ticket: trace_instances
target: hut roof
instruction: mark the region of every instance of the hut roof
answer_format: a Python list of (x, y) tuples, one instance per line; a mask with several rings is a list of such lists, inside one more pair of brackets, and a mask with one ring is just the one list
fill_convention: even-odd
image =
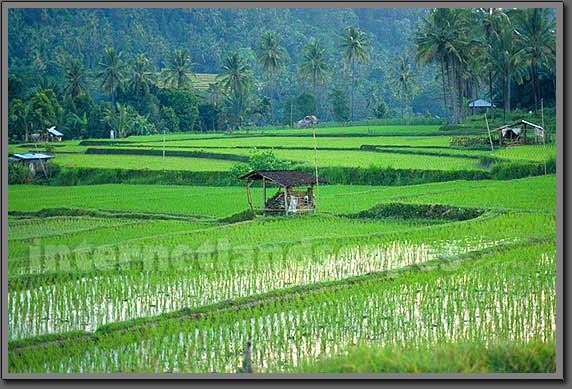
[[(259, 180), (266, 179), (282, 186), (288, 187), (293, 186), (308, 185), (317, 184), (316, 176), (305, 172), (286, 170), (260, 170), (258, 171), (253, 171), (240, 177), (240, 179)], [(322, 179), (318, 179), (319, 183), (327, 183)]]
[(520, 125), (527, 125), (532, 127), (541, 131), (545, 131), (543, 127), (527, 121), (525, 120), (519, 120), (511, 124), (506, 124), (496, 129), (498, 131), (504, 130), (504, 129)]
[(53, 126), (47, 129), (47, 130), (51, 135), (59, 137), (63, 137), (63, 133), (60, 132), (55, 129), (55, 126)]
[(27, 152), (29, 153), (17, 154), (13, 154), (12, 157), (17, 159), (20, 160), (45, 160), (55, 157), (49, 154), (36, 152)]
[(482, 99), (479, 99), (469, 102), (469, 107), (474, 108), (487, 108), (494, 107), (494, 104)]

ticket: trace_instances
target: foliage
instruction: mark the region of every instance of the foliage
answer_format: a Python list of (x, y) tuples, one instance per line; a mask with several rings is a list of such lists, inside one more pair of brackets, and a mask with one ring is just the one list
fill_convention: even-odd
[(108, 47), (104, 49), (104, 54), (103, 61), (99, 63), (100, 67), (100, 71), (97, 73), (96, 77), (100, 79), (102, 89), (110, 95), (112, 104), (115, 105), (117, 94), (123, 86), (125, 66), (123, 59), (123, 54), (121, 51), (117, 52), (113, 47)]
[[(455, 136), (450, 138), (449, 143), (452, 146), (467, 148), (472, 149), (485, 149), (490, 148), (490, 141), (488, 137), (484, 136)], [(448, 130), (447, 128), (443, 130)]]
[(327, 63), (325, 58), (326, 54), (326, 50), (320, 41), (313, 37), (308, 40), (308, 41), (305, 47), (302, 61), (300, 64), (300, 72), (311, 81), (313, 94), (316, 96), (318, 83), (324, 82), (331, 71), (331, 67)]
[(336, 120), (344, 122), (349, 120), (350, 116), (350, 102), (347, 93), (343, 90), (339, 88), (335, 88), (330, 91), (328, 96), (332, 107), (332, 112)]
[(193, 92), (185, 89), (161, 89), (156, 93), (161, 107), (170, 107), (179, 119), (179, 129), (184, 132), (192, 131), (198, 118), (198, 102), (196, 97)]
[(160, 112), (160, 119), (158, 129), (163, 132), (178, 132), (180, 128), (180, 121), (174, 110), (171, 106), (162, 106)]
[(34, 178), (33, 174), (27, 164), (24, 164), (17, 162), (10, 161), (8, 164), (8, 184), (28, 184), (32, 183)]
[(165, 80), (166, 84), (176, 89), (188, 87), (191, 85), (191, 78), (193, 74), (191, 70), (191, 59), (188, 53), (185, 49), (176, 49), (173, 54), (165, 75)]
[(365, 218), (405, 218), (422, 219), (426, 218), (431, 219), (462, 220), (472, 219), (481, 215), (485, 211), (478, 209), (453, 207), (437, 204), (418, 205), (401, 203), (389, 203), (387, 204), (379, 204), (370, 209), (362, 211), (353, 215), (349, 215), (350, 217)]
[(389, 108), (385, 102), (381, 101), (374, 107), (373, 113), (374, 111), (374, 116), (379, 119), (386, 118), (389, 112)]
[(511, 342), (501, 342), (487, 347), (478, 342), (459, 344), (446, 344), (428, 348), (421, 347), (417, 348), (399, 349), (389, 347), (365, 346), (355, 346), (349, 349), (348, 355), (340, 355), (313, 362), (306, 363), (301, 369), (304, 373), (450, 373), (549, 373), (557, 371), (554, 357), (556, 350), (556, 343), (534, 340), (515, 344)]
[(220, 79), (222, 85), (226, 92), (225, 107), (227, 113), (231, 121), (230, 124), (231, 129), (240, 129), (244, 118), (244, 115), (249, 105), (249, 102), (253, 80), (250, 66), (246, 63), (244, 58), (237, 52), (233, 52), (228, 55), (223, 63), (222, 72)]
[(247, 164), (239, 164), (235, 165), (231, 168), (231, 172), (233, 175), (238, 177), (251, 171), (262, 170), (287, 170), (291, 169), (292, 165), (290, 161), (282, 160), (277, 158), (272, 150), (267, 151), (254, 151), (251, 153)]
[(370, 58), (369, 51), (368, 53), (369, 45), (366, 34), (358, 28), (352, 26), (348, 26), (344, 30), (341, 36), (341, 40), (340, 47), (343, 53), (343, 59), (347, 62), (350, 67), (351, 74), (350, 97), (349, 105), (350, 105), (349, 119), (353, 121), (354, 119), (354, 94), (356, 70), (356, 64), (366, 63)]

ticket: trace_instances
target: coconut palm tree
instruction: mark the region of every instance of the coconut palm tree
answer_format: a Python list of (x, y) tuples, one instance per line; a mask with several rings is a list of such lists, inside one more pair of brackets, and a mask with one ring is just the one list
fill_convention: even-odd
[(167, 70), (165, 80), (167, 85), (169, 85), (174, 88), (178, 89), (191, 86), (191, 77), (194, 75), (191, 69), (192, 61), (186, 50), (182, 49), (176, 49), (173, 54), (170, 64)]
[(284, 61), (287, 54), (283, 47), (280, 46), (278, 37), (276, 33), (271, 31), (266, 31), (261, 36), (259, 44), (259, 52), (257, 58), (262, 67), (263, 71), (267, 76), (269, 80), (268, 83), (268, 94), (270, 99), (271, 121), (273, 120), (273, 103), (272, 105), (273, 98), (272, 94), (273, 88), (273, 78), (284, 66)]
[(343, 59), (350, 65), (352, 81), (351, 79), (350, 108), (350, 120), (353, 120), (354, 102), (355, 74), (356, 72), (356, 64), (360, 63), (364, 63), (369, 60), (368, 47), (368, 42), (364, 32), (357, 28), (348, 25), (344, 30), (342, 37), (341, 47), (343, 51)]
[[(492, 104), (494, 99), (493, 88), (493, 83), (494, 67), (488, 59), (489, 53), (491, 49), (491, 40), (498, 38), (498, 34), (502, 25), (510, 23), (509, 19), (505, 12), (500, 8), (482, 8), (478, 10), (481, 17), (481, 23), (484, 34), (483, 39), (483, 44), (485, 49), (483, 53), (483, 63), (488, 76), (489, 98)], [(494, 109), (493, 111), (493, 119), (494, 117)]]
[(130, 76), (128, 82), (128, 86), (135, 97), (138, 103), (141, 96), (146, 94), (149, 92), (152, 81), (152, 73), (150, 69), (149, 63), (149, 59), (145, 55), (140, 53), (135, 58), (132, 64)]
[(464, 92), (463, 81), (467, 75), (470, 48), (476, 45), (469, 33), (470, 20), (468, 11), (464, 9), (457, 9), (439, 8), (431, 11), (428, 17), (423, 19), (420, 27), (414, 35), (414, 41), (416, 48), (416, 61), (423, 64), (434, 63), (440, 64), (444, 107), (448, 113), (449, 121), (459, 122), (462, 100)]
[(219, 80), (226, 93), (227, 99), (227, 107), (230, 111), (230, 115), (232, 119), (234, 128), (239, 128), (242, 121), (242, 116), (246, 110), (252, 84), (252, 76), (250, 67), (244, 61), (237, 52), (233, 52), (226, 57), (223, 63), (222, 70), (222, 74), (219, 76)]
[(86, 91), (87, 85), (86, 72), (84, 67), (79, 60), (75, 59), (71, 59), (67, 64), (65, 70), (65, 76), (64, 93), (70, 100), (75, 109), (75, 100), (81, 93)]
[(110, 95), (113, 107), (115, 107), (115, 103), (118, 90), (121, 88), (124, 77), (124, 63), (122, 59), (122, 52), (117, 52), (112, 48), (105, 48), (103, 61), (99, 63), (99, 64), (102, 69), (97, 73), (97, 78), (101, 79), (101, 87)]
[(525, 69), (522, 62), (516, 42), (519, 37), (511, 23), (501, 24), (498, 34), (494, 35), (490, 43), (489, 60), (492, 65), (499, 76), (502, 87), (503, 105), (503, 115), (505, 122), (507, 119), (507, 114), (510, 115), (511, 109), (511, 91), (513, 78), (519, 81), (523, 78)]
[(325, 80), (330, 71), (330, 67), (325, 60), (325, 49), (318, 40), (312, 37), (305, 46), (302, 61), (300, 65), (300, 72), (305, 76), (311, 80), (313, 89), (314, 96), (317, 97), (317, 83)]
[(396, 85), (401, 102), (401, 119), (404, 120), (404, 110), (407, 103), (411, 97), (411, 90), (410, 85), (413, 77), (413, 73), (409, 59), (407, 55), (402, 55), (398, 60), (395, 72), (396, 72)]
[(551, 63), (555, 62), (555, 40), (556, 42), (554, 20), (550, 20), (548, 16), (548, 9), (542, 8), (527, 8), (515, 14), (516, 29), (515, 31), (519, 38), (519, 50), (517, 54), (521, 59), (523, 64), (528, 67), (529, 74), (532, 82), (534, 98), (534, 108), (536, 113), (538, 106), (538, 101), (541, 96), (541, 92), (539, 86), (539, 77), (540, 69), (544, 66), (548, 67)]

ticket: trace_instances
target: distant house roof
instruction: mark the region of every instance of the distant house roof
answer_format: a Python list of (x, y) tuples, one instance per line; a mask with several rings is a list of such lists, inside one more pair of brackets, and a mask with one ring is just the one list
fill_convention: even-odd
[(487, 108), (494, 107), (494, 105), (487, 101), (482, 99), (479, 99), (469, 102), (469, 107), (472, 108)]
[(34, 152), (28, 152), (30, 153), (17, 154), (13, 154), (12, 157), (17, 159), (20, 160), (45, 160), (55, 157), (49, 154)]
[(47, 129), (47, 131), (51, 134), (58, 137), (63, 137), (63, 134), (60, 132), (56, 130), (55, 131), (55, 126), (53, 126)]
[[(240, 179), (261, 180), (264, 178), (277, 184), (286, 187), (304, 185), (311, 185), (317, 183), (316, 176), (305, 172), (285, 170), (263, 170), (259, 171), (254, 171), (239, 177)], [(327, 183), (323, 179), (319, 179), (319, 183)]]

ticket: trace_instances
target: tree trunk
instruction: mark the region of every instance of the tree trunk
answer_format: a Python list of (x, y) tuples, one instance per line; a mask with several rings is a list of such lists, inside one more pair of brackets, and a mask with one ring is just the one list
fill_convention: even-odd
[(354, 121), (353, 120), (354, 110), (354, 90), (355, 84), (354, 86), (355, 78), (355, 62), (352, 58), (351, 65), (351, 71), (352, 75), (351, 86), (350, 107), (350, 122)]
[(538, 109), (539, 86), (538, 81), (538, 72), (537, 68), (536, 63), (532, 63), (532, 78), (533, 84), (534, 104), (534, 112), (537, 113)]
[(507, 79), (507, 103), (508, 107), (507, 111), (509, 119), (510, 120), (512, 120), (511, 107), (511, 80), (512, 74), (510, 66), (509, 66), (508, 70)]
[(443, 107), (445, 115), (448, 117), (448, 110), (447, 105), (446, 92), (445, 77), (444, 60), (445, 59), (441, 58), (441, 67), (442, 79), (443, 99)]
[(495, 118), (495, 108), (491, 105), (493, 105), (493, 96), (492, 77), (492, 71), (489, 70), (489, 97), (493, 114), (493, 122)]

